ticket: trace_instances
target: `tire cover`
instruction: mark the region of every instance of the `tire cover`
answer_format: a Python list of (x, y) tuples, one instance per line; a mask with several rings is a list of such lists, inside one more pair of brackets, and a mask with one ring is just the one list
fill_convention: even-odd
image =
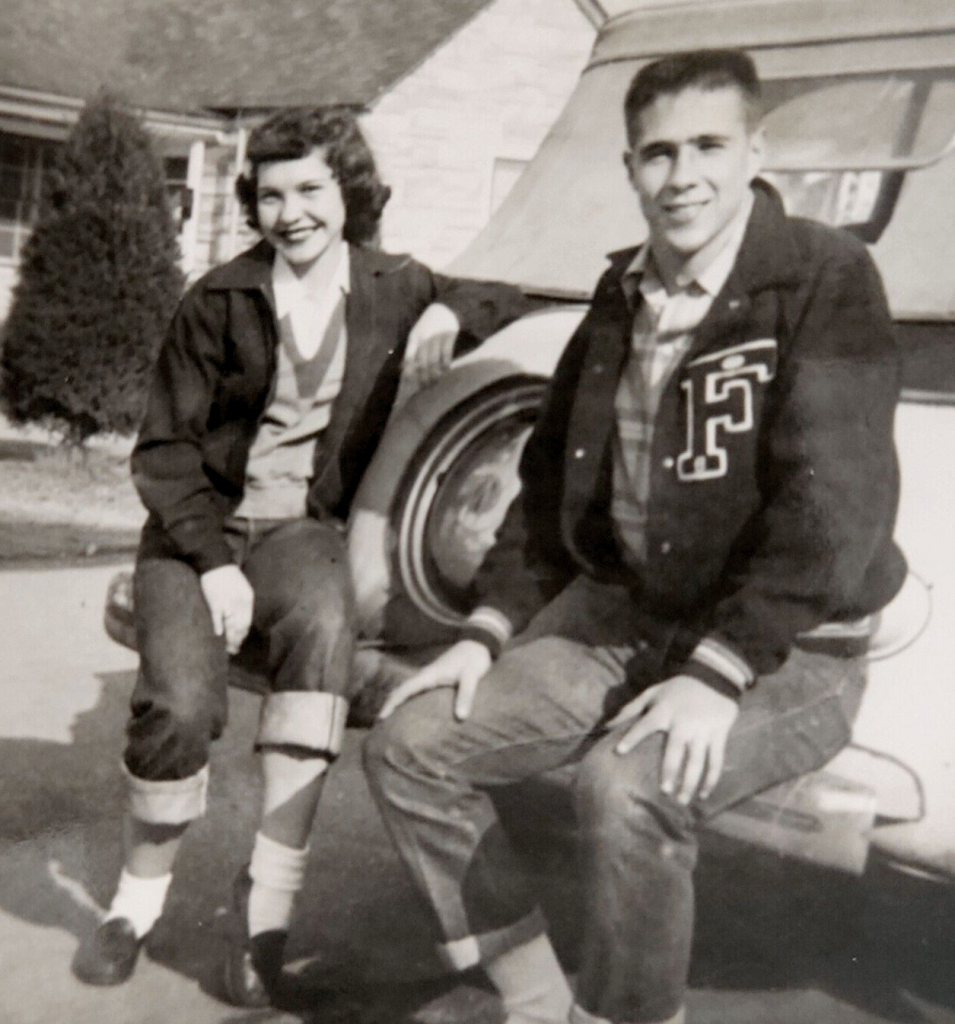
[(440, 642), (451, 638), (455, 632), (448, 627), (416, 620), (427, 617), (402, 603), (402, 589), (395, 568), (392, 524), (398, 510), (396, 505), (410, 467), (436, 425), (454, 409), (489, 388), (511, 378), (526, 383), (528, 378), (520, 366), (504, 360), (487, 360), (451, 370), (441, 381), (419, 392), (393, 417), (355, 498), (348, 527), (348, 548), (359, 611), (360, 628), (363, 636), (411, 644)]

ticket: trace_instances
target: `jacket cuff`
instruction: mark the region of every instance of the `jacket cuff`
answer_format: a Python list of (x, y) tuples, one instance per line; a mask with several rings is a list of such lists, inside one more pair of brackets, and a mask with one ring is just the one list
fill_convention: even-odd
[(503, 613), (491, 606), (480, 606), (472, 612), (468, 619), (462, 625), (459, 635), (461, 639), (472, 639), (487, 645), (494, 659), (499, 656), (504, 646), (513, 634), (513, 626)]
[(206, 572), (234, 562), (233, 554), (220, 527), (193, 520), (178, 524), (168, 532), (173, 542), (182, 553), (183, 557), (200, 575)]
[(684, 669), (685, 673), (692, 676), (721, 693), (738, 700), (746, 690), (753, 686), (757, 676), (746, 660), (719, 638), (711, 635), (701, 639), (692, 652)]

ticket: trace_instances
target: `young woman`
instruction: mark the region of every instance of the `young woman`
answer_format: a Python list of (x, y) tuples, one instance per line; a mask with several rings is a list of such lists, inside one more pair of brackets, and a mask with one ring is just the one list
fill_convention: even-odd
[(233, 886), (238, 940), (224, 964), (224, 990), (237, 1005), (266, 1005), (279, 995), (283, 954), (296, 894), (303, 884), (310, 833), (326, 770), (340, 749), (349, 699), (356, 616), (341, 523), (392, 409), (408, 341), (425, 356), (424, 377), (448, 363), (453, 346), (472, 346), (525, 310), (523, 296), (508, 288), (443, 279), (409, 257), (388, 255), (371, 247), (389, 191), (379, 180), (373, 158), (352, 113), (342, 109), (283, 111), (250, 133), (247, 169), (236, 190), (262, 242), (199, 280), (181, 300), (160, 355), (143, 425), (132, 458), (133, 478), (148, 512), (133, 582), (140, 670), (132, 698), (124, 763), (129, 789), (123, 872), (105, 921), (79, 948), (73, 971), (90, 984), (120, 984), (132, 974), (143, 941), (161, 914), (177, 851), (188, 823), (205, 812), (210, 744), (225, 727), (228, 658), (255, 632), (267, 645), (270, 691), (264, 700), (257, 742), (262, 758), (265, 798), (249, 864)]

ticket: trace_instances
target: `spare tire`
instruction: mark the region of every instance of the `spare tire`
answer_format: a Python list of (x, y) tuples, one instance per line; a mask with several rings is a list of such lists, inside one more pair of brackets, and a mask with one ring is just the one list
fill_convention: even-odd
[(543, 379), (514, 373), (512, 366), (498, 379), (490, 378), (482, 388), (444, 409), (440, 394), (432, 397), (438, 408), (422, 418), (420, 408), (410, 410), (416, 424), (431, 423), (409, 452), (378, 452), (387, 469), (387, 487), (377, 489), (373, 509), (362, 503), (361, 493), (350, 526), (349, 541), (365, 636), (376, 636), (389, 645), (404, 647), (444, 642), (452, 638), (470, 606), (472, 580), (519, 486), (518, 466), (523, 447), (538, 414), (546, 383)]

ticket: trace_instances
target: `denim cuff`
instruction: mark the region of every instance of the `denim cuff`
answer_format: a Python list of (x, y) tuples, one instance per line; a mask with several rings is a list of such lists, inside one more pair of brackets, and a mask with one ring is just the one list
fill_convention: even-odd
[[(569, 1024), (614, 1024), (605, 1018), (597, 1016), (589, 1012), (575, 1002), (571, 1007), (568, 1018)], [(680, 1019), (682, 1008), (671, 1017), (663, 1021), (647, 1022), (643, 1022), (643, 1024), (673, 1024)], [(642, 1024), (635, 1020), (627, 1024)]]
[(519, 921), (500, 929), (438, 944), (438, 953), (446, 965), (453, 970), (464, 971), (480, 963), (485, 963), (545, 933), (547, 929), (545, 918), (539, 908), (534, 908), (530, 913)]
[(185, 824), (204, 815), (206, 811), (209, 774), (208, 764), (195, 774), (183, 779), (154, 781), (141, 779), (130, 772), (126, 765), (122, 764), (128, 786), (128, 810), (132, 817), (147, 824), (168, 825)]
[(341, 752), (349, 703), (339, 695), (317, 691), (281, 691), (267, 694), (263, 702), (256, 744), (256, 748), (291, 746), (331, 758), (336, 756)]

